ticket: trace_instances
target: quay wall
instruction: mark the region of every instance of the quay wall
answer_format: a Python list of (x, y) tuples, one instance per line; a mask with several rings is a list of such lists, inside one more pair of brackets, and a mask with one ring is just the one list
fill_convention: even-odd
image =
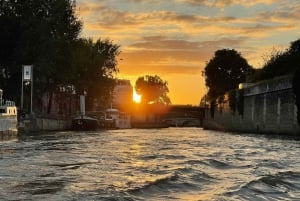
[(282, 134), (293, 135), (300, 134), (300, 129), (297, 120), (297, 108), (295, 104), (295, 97), (292, 90), (292, 76), (287, 76), (289, 77), (280, 78), (255, 84), (244, 89), (243, 90), (243, 111), (240, 115), (238, 111), (233, 112), (229, 105), (229, 98), (225, 96), (224, 102), (217, 105), (215, 108), (213, 116), (209, 109), (206, 109), (203, 125), (204, 129), (209, 129), (235, 132), (273, 134)]
[(49, 117), (29, 116), (25, 119), (24, 118), (20, 124), (19, 129), (20, 132), (26, 132), (45, 131), (57, 131), (61, 130), (62, 131), (71, 129), (71, 120), (67, 119), (68, 118)]
[(70, 120), (62, 119), (58, 119), (44, 118), (38, 117), (40, 118), (36, 118), (35, 122), (37, 131), (38, 130), (48, 131), (61, 130), (70, 130), (71, 128), (71, 122)]

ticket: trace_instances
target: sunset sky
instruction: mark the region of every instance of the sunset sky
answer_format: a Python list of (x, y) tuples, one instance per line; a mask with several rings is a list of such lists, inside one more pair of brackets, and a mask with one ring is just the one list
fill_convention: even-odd
[(77, 6), (79, 17), (84, 23), (82, 37), (100, 38), (104, 39), (108, 38), (117, 44), (121, 45), (121, 53), (118, 66), (120, 70), (116, 77), (130, 79), (133, 87), (138, 76), (145, 75), (158, 75), (168, 82), (170, 91), (169, 95), (173, 104), (187, 104), (198, 105), (206, 90), (204, 80), (201, 74), (207, 61), (211, 59), (216, 50), (226, 48), (234, 49), (238, 51), (248, 60), (249, 64), (256, 68), (262, 67), (263, 61), (263, 56), (275, 49), (283, 49), (288, 47), (291, 42), (300, 38), (300, 0), (295, 0), (77, 0)]

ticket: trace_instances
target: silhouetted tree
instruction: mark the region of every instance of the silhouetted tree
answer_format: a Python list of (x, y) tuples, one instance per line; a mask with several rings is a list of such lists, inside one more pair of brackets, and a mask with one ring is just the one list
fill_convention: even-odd
[(74, 43), (77, 39), (81, 30), (81, 23), (77, 18), (75, 11), (75, 1), (69, 0), (28, 0), (24, 1), (18, 0), (6, 0), (0, 2), (0, 59), (1, 87), (5, 89), (5, 94), (17, 100), (20, 93), (21, 77), (21, 66), (24, 64), (33, 64), (34, 68), (35, 96), (40, 95), (46, 91), (55, 91), (57, 84), (69, 83), (68, 74), (70, 69), (71, 53)]
[(108, 103), (111, 97), (110, 97), (114, 84), (113, 77), (114, 73), (118, 72), (117, 63), (117, 57), (120, 52), (120, 46), (112, 43), (113, 42), (107, 39), (105, 40), (98, 39), (95, 43), (92, 39), (79, 39), (76, 43), (72, 52), (72, 66), (70, 74), (70, 82), (77, 87), (76, 88), (79, 93), (86, 91), (88, 95), (87, 102), (87, 110), (91, 106), (95, 99), (99, 104), (105, 107)]
[(248, 64), (247, 60), (242, 57), (240, 53), (233, 49), (223, 49), (216, 51), (214, 56), (207, 64), (205, 68), (206, 84), (209, 88), (208, 95), (211, 100), (215, 100), (215, 99), (224, 95), (228, 91), (238, 88), (238, 84), (246, 81), (246, 77), (253, 71), (252, 67)]
[(297, 69), (300, 65), (300, 39), (297, 40), (292, 42), (291, 43), (290, 47), (283, 51), (280, 51), (272, 50), (265, 60), (265, 62), (261, 70), (255, 72), (253, 79), (255, 81), (270, 79), (276, 76), (280, 76), (295, 73)]
[(155, 103), (159, 103), (167, 105), (171, 104), (171, 101), (167, 94), (169, 91), (167, 82), (162, 80), (159, 76), (155, 75), (154, 76), (150, 75), (145, 75), (147, 76), (142, 76), (137, 79), (136, 82), (135, 88), (137, 93), (142, 96), (140, 101), (144, 104)]
[(199, 103), (200, 107), (202, 107), (206, 108), (208, 104), (208, 100), (209, 102), (207, 94), (206, 94), (201, 97), (200, 104)]
[(114, 44), (108, 40), (103, 40), (99, 39), (95, 42), (91, 39), (78, 38), (83, 24), (77, 18), (75, 0), (5, 0), (0, 2), (0, 87), (5, 90), (5, 95), (16, 101), (20, 100), (21, 73), (23, 64), (34, 64), (34, 99), (41, 103), (40, 99), (45, 92), (48, 92), (49, 102), (47, 111), (50, 113), (53, 93), (66, 94), (66, 93), (73, 94), (75, 89), (77, 93), (87, 92), (87, 110), (96, 99), (104, 108), (110, 98), (114, 82), (113, 77), (114, 73), (118, 71), (117, 66), (117, 57), (120, 52), (119, 45)]

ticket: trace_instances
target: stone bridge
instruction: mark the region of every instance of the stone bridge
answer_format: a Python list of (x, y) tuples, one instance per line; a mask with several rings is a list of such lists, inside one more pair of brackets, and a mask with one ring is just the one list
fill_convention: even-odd
[(204, 108), (196, 106), (184, 105), (173, 105), (166, 114), (162, 116), (161, 120), (166, 123), (170, 126), (179, 127), (190, 127), (188, 126), (197, 127), (202, 127), (203, 120), (205, 115)]

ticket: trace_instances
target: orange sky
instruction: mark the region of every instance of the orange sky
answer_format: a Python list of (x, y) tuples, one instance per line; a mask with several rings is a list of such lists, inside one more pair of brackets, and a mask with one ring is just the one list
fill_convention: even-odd
[(204, 80), (201, 74), (205, 65), (218, 49), (227, 48), (236, 49), (247, 59), (250, 65), (257, 68), (261, 67), (263, 62), (262, 57), (273, 49), (282, 49), (288, 47), (290, 42), (300, 38), (300, 0), (219, 0), (170, 0), (166, 1), (158, 0), (77, 0), (77, 5), (79, 17), (84, 23), (82, 37), (103, 38), (108, 38), (121, 46), (121, 53), (118, 67), (120, 71), (117, 77), (130, 79), (133, 87), (138, 76), (156, 74), (168, 82), (170, 91), (169, 95), (173, 104), (189, 104), (198, 105), (205, 92)]

